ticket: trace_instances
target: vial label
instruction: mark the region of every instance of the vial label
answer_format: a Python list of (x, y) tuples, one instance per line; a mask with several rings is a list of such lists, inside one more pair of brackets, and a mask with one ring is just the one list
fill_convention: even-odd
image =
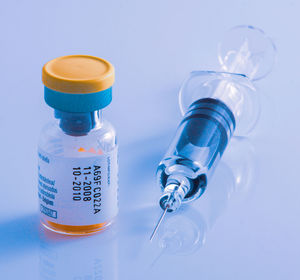
[(40, 212), (45, 216), (47, 220), (60, 224), (77, 226), (98, 224), (111, 221), (117, 214), (117, 148), (108, 153), (96, 156), (80, 158), (54, 156), (39, 149), (38, 152), (38, 193), (40, 204)]

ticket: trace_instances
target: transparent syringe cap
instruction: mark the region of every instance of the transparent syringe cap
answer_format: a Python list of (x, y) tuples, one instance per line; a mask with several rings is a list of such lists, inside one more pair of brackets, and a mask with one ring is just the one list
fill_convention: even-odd
[(192, 103), (199, 99), (208, 97), (218, 99), (225, 103), (235, 116), (236, 125), (235, 136), (244, 136), (251, 132), (259, 118), (260, 112), (260, 103), (258, 95), (252, 83), (253, 80), (257, 80), (267, 75), (272, 69), (275, 59), (275, 47), (271, 40), (259, 29), (249, 26), (239, 26), (230, 30), (227, 35), (219, 47), (219, 58), (222, 68), (221, 72), (213, 71), (193, 71), (184, 82), (179, 93), (179, 103), (182, 114), (186, 112)]

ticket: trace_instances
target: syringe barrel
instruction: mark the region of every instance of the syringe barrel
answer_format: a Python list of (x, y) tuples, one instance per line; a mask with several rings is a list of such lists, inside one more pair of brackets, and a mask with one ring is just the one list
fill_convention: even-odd
[(260, 105), (258, 96), (250, 80), (244, 75), (240, 74), (210, 71), (193, 71), (185, 81), (182, 86), (179, 95), (179, 103), (181, 111), (183, 115), (188, 111), (191, 105), (199, 99), (208, 98), (216, 99), (222, 101), (230, 110), (234, 116), (236, 124), (235, 136), (245, 136), (253, 129), (258, 119), (260, 111)]
[(157, 175), (160, 186), (164, 190), (171, 178), (181, 182), (183, 177), (189, 180), (190, 186), (182, 202), (195, 199), (201, 195), (206, 186), (207, 182), (211, 176), (226, 147), (229, 140), (233, 134), (235, 127), (235, 119), (233, 114), (229, 108), (221, 100), (210, 98), (204, 98), (198, 100), (191, 104), (178, 128), (175, 136), (164, 158), (159, 165)]
[(178, 209), (181, 203), (196, 199), (202, 194), (233, 133), (237, 136), (245, 136), (252, 131), (260, 115), (260, 102), (252, 82), (266, 76), (272, 68), (275, 56), (275, 47), (272, 41), (259, 29), (249, 26), (238, 26), (229, 32), (219, 48), (219, 60), (223, 68), (220, 72), (212, 71), (192, 71), (182, 86), (179, 93), (179, 101), (180, 109), (184, 117), (178, 128), (175, 136), (164, 158), (159, 165), (157, 172), (158, 182), (163, 191), (160, 201), (160, 206), (170, 212)]

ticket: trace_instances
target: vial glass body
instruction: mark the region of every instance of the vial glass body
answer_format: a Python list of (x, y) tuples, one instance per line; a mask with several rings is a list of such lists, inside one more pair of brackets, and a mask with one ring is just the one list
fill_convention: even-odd
[(55, 110), (56, 120), (49, 123), (42, 129), (38, 145), (39, 167), (38, 181), (41, 223), (47, 228), (58, 233), (80, 235), (91, 234), (102, 230), (111, 224), (117, 213), (117, 149), (116, 134), (112, 125), (102, 118), (102, 111), (97, 111), (86, 113), (68, 113)]

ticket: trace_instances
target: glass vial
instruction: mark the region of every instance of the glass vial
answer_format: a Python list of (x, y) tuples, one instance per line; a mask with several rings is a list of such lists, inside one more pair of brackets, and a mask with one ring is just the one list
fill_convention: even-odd
[(117, 179), (117, 151), (116, 134), (113, 127), (102, 115), (102, 109), (111, 103), (112, 97), (112, 86), (114, 82), (114, 67), (107, 61), (96, 57), (81, 55), (71, 55), (57, 58), (46, 63), (43, 68), (42, 75), (43, 82), (45, 86), (44, 91), (45, 102), (54, 109), (55, 120), (45, 126), (41, 133), (38, 146), (38, 191), (41, 222), (46, 228), (58, 233), (74, 235), (83, 235), (92, 234), (103, 230), (112, 223), (118, 212), (117, 199), (118, 184)]

